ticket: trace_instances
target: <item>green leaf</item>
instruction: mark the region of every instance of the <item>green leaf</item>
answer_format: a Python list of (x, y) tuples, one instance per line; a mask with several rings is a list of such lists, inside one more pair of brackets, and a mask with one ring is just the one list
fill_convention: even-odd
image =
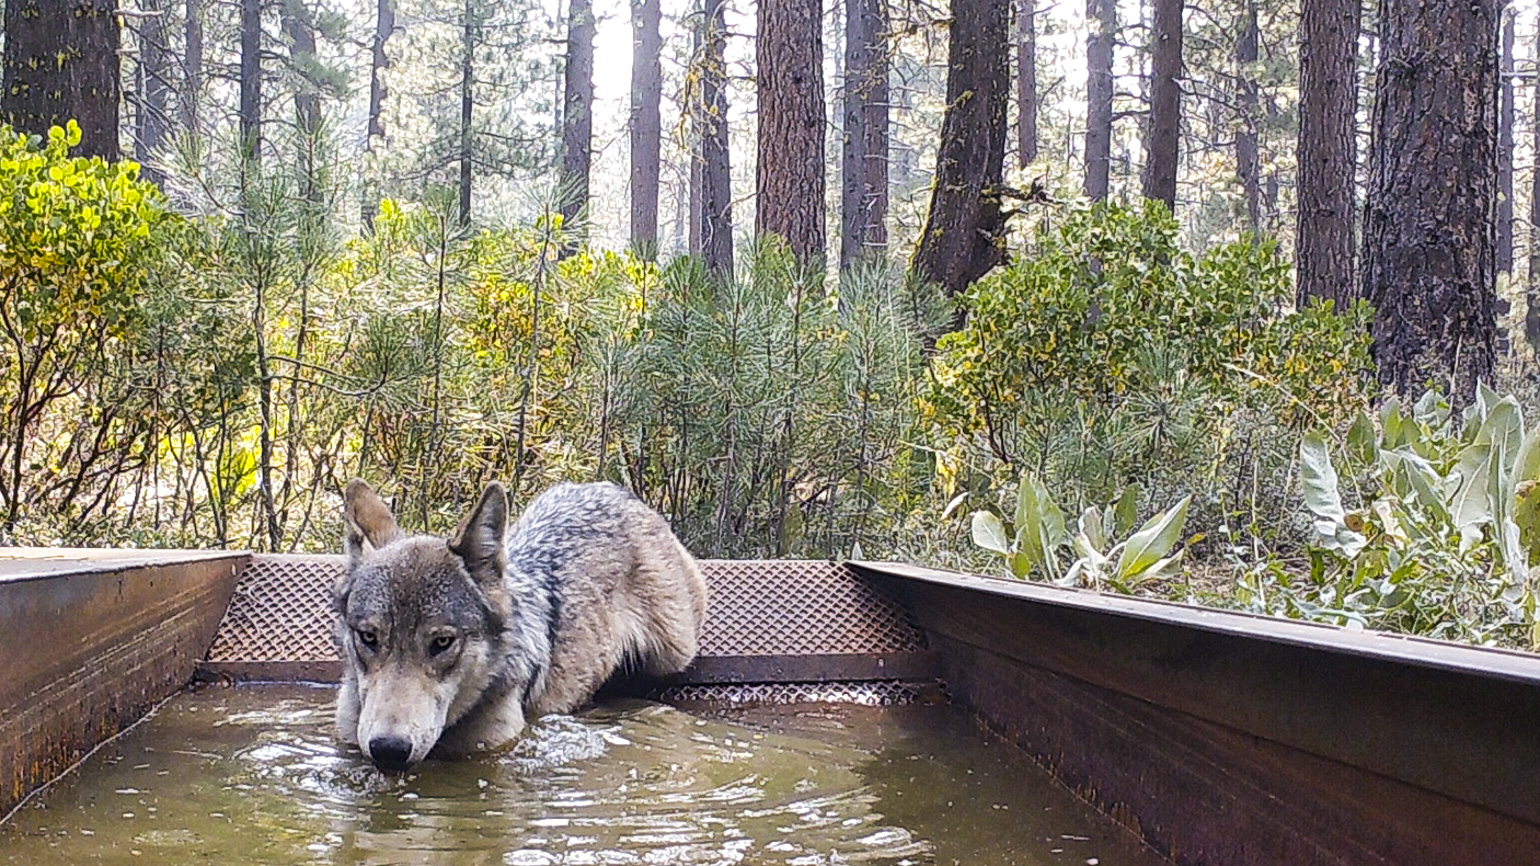
[[(1087, 507), (1079, 519), (1079, 528), (1080, 532), (1077, 541), (1083, 538), (1092, 551), (1101, 551), (1107, 547), (1107, 535), (1104, 529), (1101, 511), (1093, 507)], [(1086, 551), (1080, 551), (1084, 556)]]
[(1460, 553), (1466, 553), (1479, 539), (1481, 526), (1492, 521), (1494, 516), (1489, 490), (1491, 467), (1492, 446), (1486, 442), (1479, 441), (1468, 446), (1460, 452), (1455, 471), (1458, 478), (1458, 486), (1450, 501), (1451, 522), (1461, 535)]
[(1106, 534), (1110, 537), (1118, 537), (1133, 527), (1137, 519), (1138, 500), (1141, 491), (1137, 482), (1131, 482), (1124, 489), (1113, 509), (1113, 520), (1110, 525), (1106, 527)]
[(1010, 555), (1009, 543), (1004, 527), (999, 518), (991, 512), (981, 511), (974, 513), (971, 526), (973, 542), (980, 547), (1004, 555)]
[(1143, 527), (1127, 541), (1118, 562), (1117, 572), (1120, 579), (1126, 580), (1139, 574), (1165, 557), (1180, 540), (1191, 495), (1185, 497), (1176, 505), (1146, 522)]
[(1322, 434), (1318, 432), (1311, 432), (1302, 439), (1300, 445), (1300, 468), (1306, 506), (1316, 517), (1342, 524), (1345, 514), (1338, 489), (1338, 478), (1332, 464), (1327, 444)]
[(1359, 410), (1347, 434), (1347, 442), (1350, 453), (1360, 466), (1371, 466), (1375, 462), (1378, 452), (1376, 433), (1373, 422), (1365, 412)]

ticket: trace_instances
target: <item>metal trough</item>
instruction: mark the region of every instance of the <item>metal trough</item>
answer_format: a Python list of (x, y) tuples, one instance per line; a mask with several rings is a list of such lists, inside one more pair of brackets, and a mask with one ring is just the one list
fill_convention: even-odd
[[(1191, 607), (878, 563), (705, 562), (712, 597), (701, 657), (689, 672), (646, 688), (666, 700), (910, 702), (951, 696), (1173, 861), (1184, 864), (1475, 864), (1540, 862), (1540, 657), (1385, 636)], [(336, 680), (340, 668), (330, 641), (329, 589), (343, 566), (340, 557), (255, 556), (246, 571), (198, 674), (216, 679)]]
[(63, 771), (96, 745), (135, 721), (161, 700), (185, 686), (210, 643), (249, 555), (229, 552), (91, 550), (0, 548), (0, 750), (0, 816), (5, 814), (28, 793)]

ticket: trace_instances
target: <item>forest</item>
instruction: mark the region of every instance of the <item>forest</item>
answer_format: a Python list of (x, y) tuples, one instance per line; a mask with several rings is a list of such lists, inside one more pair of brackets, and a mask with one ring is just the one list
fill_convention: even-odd
[(556, 480), (613, 479), (660, 509), (697, 556), (891, 559), (1477, 643), (1540, 650), (1540, 386), (1540, 7), (1492, 0), (1204, 0), (651, 0), (0, 0), (0, 544), (336, 550), (341, 485), (357, 475), (389, 494), (408, 531), (447, 532), (489, 479), (507, 482), (517, 506)]

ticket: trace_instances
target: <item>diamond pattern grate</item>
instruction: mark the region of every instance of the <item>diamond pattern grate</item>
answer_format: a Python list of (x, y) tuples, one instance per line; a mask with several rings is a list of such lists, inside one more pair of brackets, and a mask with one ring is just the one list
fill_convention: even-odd
[(209, 662), (296, 662), (335, 661), (338, 657), (332, 641), (331, 589), (344, 572), (345, 561), (342, 556), (306, 555), (255, 555), (241, 577), (234, 596), (209, 651)]
[(917, 651), (925, 648), (924, 634), (896, 601), (864, 581), (843, 565), (817, 560), (708, 560), (701, 562), (710, 590), (707, 621), (702, 635), (701, 656), (802, 655)]
[[(701, 562), (710, 590), (709, 612), (702, 636), (701, 656), (801, 655), (908, 652), (925, 649), (925, 637), (900, 604), (841, 565), (822, 561), (748, 561), (706, 560)], [(212, 663), (326, 662), (338, 659), (332, 643), (331, 590), (345, 568), (342, 556), (300, 555), (257, 555), (244, 573), (207, 657)]]

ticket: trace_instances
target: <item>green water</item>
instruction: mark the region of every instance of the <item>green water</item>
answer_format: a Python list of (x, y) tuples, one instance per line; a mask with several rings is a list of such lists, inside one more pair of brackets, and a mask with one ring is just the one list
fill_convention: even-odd
[(1146, 864), (1160, 862), (1122, 831), (1071, 797), (1016, 751), (1001, 745), (953, 708), (743, 708), (696, 715), (656, 704), (628, 703), (539, 721), (512, 754), (463, 763), (428, 762), (406, 776), (384, 775), (331, 739), (332, 690), (267, 685), (183, 694), (27, 805), (0, 829), (0, 863), (37, 865), (90, 863), (347, 864), (843, 864)]

